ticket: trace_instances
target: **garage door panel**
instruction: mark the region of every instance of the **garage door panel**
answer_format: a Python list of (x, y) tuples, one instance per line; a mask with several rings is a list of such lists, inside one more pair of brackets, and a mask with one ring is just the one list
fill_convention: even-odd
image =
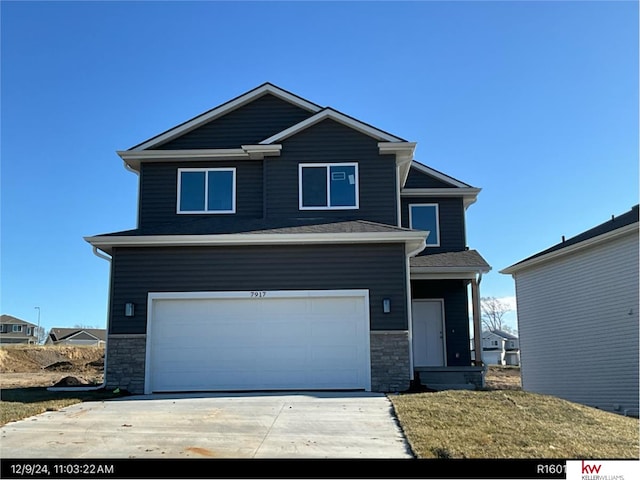
[(148, 391), (196, 391), (219, 390), (295, 389), (367, 389), (370, 381), (368, 346), (368, 303), (365, 295), (321, 295), (317, 293), (293, 292), (290, 296), (255, 298), (238, 298), (236, 293), (225, 299), (223, 293), (212, 294), (212, 298), (177, 299), (169, 298), (153, 299), (148, 342)]

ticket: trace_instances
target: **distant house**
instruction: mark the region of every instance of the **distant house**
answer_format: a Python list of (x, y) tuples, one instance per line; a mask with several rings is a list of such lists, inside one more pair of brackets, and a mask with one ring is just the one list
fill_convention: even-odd
[(485, 364), (492, 365), (511, 365), (516, 366), (520, 364), (520, 350), (518, 337), (502, 330), (495, 329), (482, 332), (482, 359)]
[(37, 344), (37, 326), (31, 323), (12, 316), (3, 314), (0, 318), (0, 344)]
[(44, 345), (65, 345), (88, 346), (102, 346), (105, 344), (106, 336), (106, 329), (94, 329), (72, 328), (52, 328)]
[(547, 394), (606, 410), (637, 416), (639, 407), (639, 226), (638, 204), (629, 211), (504, 269), (500, 272), (512, 275), (515, 281), (521, 354), (522, 385), (524, 390)]

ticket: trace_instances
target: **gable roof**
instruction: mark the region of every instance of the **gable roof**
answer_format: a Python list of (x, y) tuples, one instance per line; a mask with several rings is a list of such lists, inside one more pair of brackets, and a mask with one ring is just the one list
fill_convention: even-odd
[(264, 95), (269, 94), (273, 95), (301, 108), (314, 113), (319, 111), (323, 108), (311, 102), (268, 82), (259, 86), (222, 104), (207, 111), (168, 130), (128, 149), (128, 151), (137, 151), (151, 149), (186, 133), (228, 113)]
[(35, 327), (38, 326), (34, 324), (15, 317), (6, 314), (2, 314), (0, 317), (0, 323), (5, 324), (14, 324), (27, 325)]
[(314, 115), (258, 143), (262, 145), (267, 145), (275, 143), (290, 137), (326, 119), (330, 119), (370, 136), (380, 141), (393, 142), (407, 142), (401, 138), (393, 135), (370, 125), (331, 108), (329, 107), (323, 109)]
[(106, 341), (106, 329), (94, 329), (72, 328), (51, 328), (49, 335), (49, 338), (54, 342), (56, 342), (80, 335), (86, 334), (96, 339), (97, 340)]
[(638, 229), (639, 213), (639, 205), (635, 205), (627, 212), (616, 217), (614, 216), (609, 220), (579, 234), (575, 236), (563, 241), (510, 266), (500, 271), (500, 273), (507, 274), (514, 274), (521, 270), (564, 254), (568, 253), (593, 245)]
[(491, 333), (498, 336), (503, 338), (506, 340), (516, 340), (519, 338), (518, 337), (514, 335), (499, 329), (492, 329), (487, 332), (487, 333)]

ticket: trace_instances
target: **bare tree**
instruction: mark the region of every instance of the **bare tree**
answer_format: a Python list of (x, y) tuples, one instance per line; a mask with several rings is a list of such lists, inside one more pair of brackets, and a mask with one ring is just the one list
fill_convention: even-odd
[(504, 330), (503, 319), (504, 315), (511, 310), (506, 303), (494, 297), (482, 297), (481, 300), (482, 322), (485, 327), (490, 330)]

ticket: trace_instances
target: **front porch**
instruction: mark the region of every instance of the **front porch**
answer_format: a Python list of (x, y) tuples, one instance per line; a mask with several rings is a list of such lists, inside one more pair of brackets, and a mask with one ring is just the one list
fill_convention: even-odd
[(485, 380), (486, 366), (444, 366), (440, 367), (414, 367), (414, 379), (412, 385), (412, 389), (419, 390), (423, 388), (440, 391), (453, 389), (458, 390), (477, 390), (485, 387)]
[[(484, 389), (486, 368), (481, 358), (472, 359), (471, 350), (481, 351), (481, 318), (479, 285), (483, 275), (491, 268), (475, 250), (466, 250), (459, 252), (438, 253), (410, 258), (411, 306), (412, 388), (421, 390), (472, 389)], [(471, 348), (471, 338), (475, 347)]]

